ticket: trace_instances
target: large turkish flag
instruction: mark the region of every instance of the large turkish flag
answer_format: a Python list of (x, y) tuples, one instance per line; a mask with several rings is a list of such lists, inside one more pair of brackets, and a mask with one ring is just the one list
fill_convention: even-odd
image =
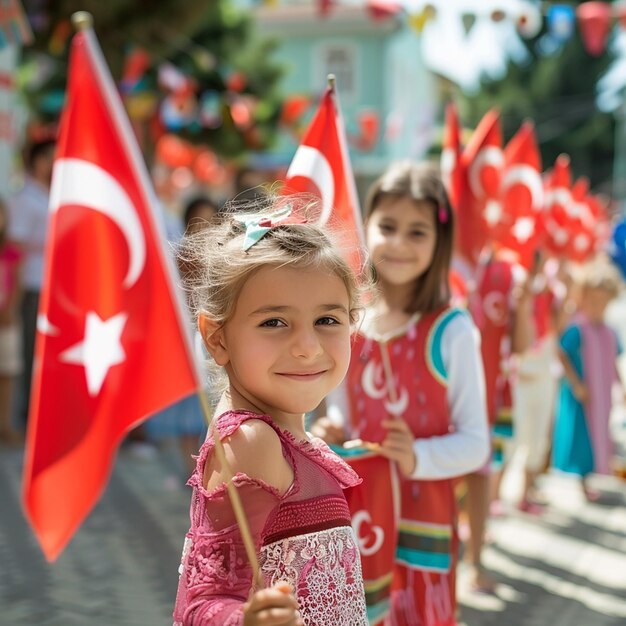
[(163, 240), (153, 211), (156, 206), (149, 178), (113, 82), (91, 29), (78, 32), (72, 43), (66, 104), (62, 117), (50, 199), (49, 232), (43, 289), (41, 298), (24, 473), (23, 495), (26, 512), (47, 558), (54, 561), (95, 504), (107, 482), (116, 448), (127, 431), (156, 411), (194, 391), (198, 384), (181, 308), (175, 296)]

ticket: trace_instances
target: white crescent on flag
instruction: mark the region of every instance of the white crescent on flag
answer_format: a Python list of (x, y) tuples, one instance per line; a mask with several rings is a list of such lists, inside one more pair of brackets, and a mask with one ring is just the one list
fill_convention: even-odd
[(470, 165), (468, 178), (471, 189), (475, 197), (479, 199), (485, 197), (485, 191), (481, 182), (480, 177), (483, 168), (490, 166), (499, 169), (504, 166), (504, 155), (501, 148), (493, 146), (489, 146), (480, 150)]
[(297, 150), (294, 156), (287, 173), (287, 179), (299, 176), (310, 179), (317, 187), (321, 196), (322, 206), (322, 210), (319, 221), (321, 225), (326, 224), (331, 214), (334, 203), (335, 187), (333, 173), (332, 169), (327, 159), (320, 151), (313, 147), (306, 145), (300, 145)]
[(508, 189), (517, 184), (524, 186), (528, 189), (531, 195), (531, 199), (532, 207), (535, 212), (539, 211), (543, 206), (543, 186), (540, 174), (536, 169), (528, 165), (520, 164), (508, 168), (501, 184), (503, 192), (506, 192)]
[(85, 207), (104, 214), (117, 224), (124, 235), (129, 249), (130, 261), (128, 271), (123, 283), (125, 288), (129, 289), (135, 284), (142, 272), (146, 261), (146, 246), (143, 229), (135, 207), (125, 191), (118, 181), (102, 168), (85, 160), (72, 158), (56, 159), (54, 166), (54, 172), (50, 194), (49, 211), (55, 212), (65, 205), (76, 205)]

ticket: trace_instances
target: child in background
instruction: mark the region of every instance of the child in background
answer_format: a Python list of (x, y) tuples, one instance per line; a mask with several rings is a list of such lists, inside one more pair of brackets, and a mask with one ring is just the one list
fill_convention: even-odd
[[(399, 471), (399, 517), (388, 615), (370, 613), (371, 623), (399, 626), (451, 626), (456, 624), (455, 578), (458, 544), (456, 529), (456, 504), (452, 480), (485, 464), (489, 449), (483, 375), (476, 329), (466, 311), (450, 308), (448, 278), (453, 242), (453, 214), (437, 169), (427, 163), (395, 163), (371, 186), (366, 203), (366, 239), (379, 293), (367, 310), (365, 320), (355, 340), (349, 372), (344, 384), (327, 399), (328, 416), (316, 423), (316, 431), (333, 441), (357, 438), (375, 444), (379, 454), (395, 462)], [(360, 544), (364, 558), (373, 548), (364, 541)], [(385, 376), (387, 354), (393, 379)], [(364, 512), (352, 510), (354, 525)], [(364, 569), (364, 579), (372, 579)]]
[(219, 206), (208, 196), (201, 195), (193, 198), (188, 201), (184, 208), (183, 217), (185, 232), (190, 233), (212, 225), (216, 222), (219, 211)]
[(553, 260), (544, 261), (539, 254), (528, 278), (528, 284), (532, 297), (531, 331), (530, 346), (516, 357), (516, 382), (513, 388), (514, 455), (523, 471), (522, 489), (517, 508), (523, 512), (538, 514), (542, 512), (541, 502), (537, 502), (535, 481), (548, 460), (558, 375), (555, 369), (557, 358), (556, 343), (563, 303), (565, 299), (565, 286), (556, 279), (557, 262)]
[[(169, 438), (176, 438), (184, 466), (185, 478), (195, 469), (195, 461), (192, 455), (196, 454), (203, 438), (206, 433), (206, 422), (197, 395), (193, 394), (160, 411), (144, 424), (145, 432), (150, 439), (157, 442)], [(195, 197), (188, 201), (183, 210), (183, 231), (190, 234), (211, 226), (216, 223), (218, 212), (218, 206), (207, 196), (201, 195)], [(198, 333), (194, 333), (194, 348), (200, 359), (204, 359), (202, 343)], [(181, 479), (172, 476), (166, 479), (166, 487), (171, 488), (179, 488)], [(190, 269), (179, 264), (178, 270), (181, 275)], [(176, 241), (171, 241), (172, 245), (176, 245)]]
[(523, 279), (524, 272), (510, 257), (506, 250), (488, 249), (480, 266), (476, 288), (470, 299), (470, 309), (481, 336), (481, 353), (485, 376), (488, 423), (491, 429), (492, 456), (484, 466), (465, 477), (467, 488), (466, 504), (469, 532), (465, 542), (465, 559), (471, 569), (469, 580), (471, 590), (480, 593), (494, 593), (496, 586), (495, 582), (482, 566), (482, 555), (487, 519), (489, 515), (503, 515), (503, 510), (499, 495), (502, 474), (511, 444), (513, 432), (512, 415), (511, 366), (512, 355), (527, 348), (530, 334), (530, 293)]
[(608, 304), (617, 295), (621, 282), (617, 270), (606, 262), (596, 261), (585, 268), (580, 285), (579, 311), (574, 322), (568, 326), (559, 341), (559, 355), (564, 371), (564, 377), (561, 382), (553, 443), (553, 464), (555, 468), (580, 476), (584, 494), (591, 502), (600, 495), (589, 486), (588, 478), (591, 473), (609, 474), (611, 457), (613, 447), (609, 427), (613, 385), (619, 381), (616, 359), (622, 350), (615, 331), (605, 324), (604, 315)]
[(20, 283), (20, 271), (22, 254), (18, 246), (7, 241), (8, 219), (7, 211), (4, 203), (0, 202), (0, 444), (17, 445), (21, 443), (23, 438), (21, 433), (15, 428), (12, 422), (12, 400), (16, 376), (20, 374), (22, 367), (20, 330), (17, 311), (21, 294)]
[[(225, 370), (227, 382), (189, 484), (193, 487), (190, 530), (185, 540), (174, 617), (176, 625), (255, 625), (360, 626), (367, 624), (359, 555), (343, 490), (361, 482), (357, 475), (320, 440), (309, 437), (304, 428), (304, 414), (314, 409), (345, 376), (350, 356), (350, 340), (358, 299), (356, 278), (322, 229), (305, 222), (307, 207), (293, 208), (297, 198), (268, 199), (265, 211), (252, 214), (237, 206), (237, 214), (223, 216), (219, 225), (184, 237), (180, 253), (181, 262), (191, 270), (184, 277), (202, 338), (215, 364)], [(252, 570), (224, 483), (230, 475), (215, 456), (215, 437), (221, 438), (246, 513), (266, 589), (253, 589)]]

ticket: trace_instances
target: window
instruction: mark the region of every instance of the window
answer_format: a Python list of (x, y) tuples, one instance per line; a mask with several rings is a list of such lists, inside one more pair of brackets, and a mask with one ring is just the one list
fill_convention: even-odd
[(319, 71), (314, 71), (314, 76), (318, 77), (321, 76), (325, 78), (328, 74), (334, 74), (336, 78), (336, 82), (339, 93), (342, 100), (349, 100), (357, 97), (356, 57), (357, 58), (355, 45), (339, 44), (322, 44), (317, 53)]

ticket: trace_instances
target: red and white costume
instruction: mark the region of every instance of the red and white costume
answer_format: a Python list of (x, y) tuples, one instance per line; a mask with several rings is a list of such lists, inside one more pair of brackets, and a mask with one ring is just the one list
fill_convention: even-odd
[[(362, 331), (355, 339), (349, 373), (342, 386), (327, 399), (328, 417), (344, 426), (348, 438), (381, 443), (387, 432), (380, 422), (390, 415), (400, 416), (407, 422), (415, 438), (416, 469), (409, 479), (395, 474), (398, 497), (397, 539), (390, 592), (385, 606), (382, 590), (375, 594), (376, 606), (369, 602), (368, 583), (374, 588), (374, 583), (363, 559), (365, 585), (370, 623), (400, 626), (455, 626), (455, 565), (457, 549), (456, 508), (452, 479), (475, 470), (485, 462), (489, 449), (484, 393), (484, 382), (476, 330), (468, 315), (459, 309), (441, 309), (433, 313), (413, 316), (406, 326), (385, 337), (377, 337), (368, 327), (367, 319)], [(385, 378), (380, 343), (388, 350), (397, 398), (392, 403)], [(346, 494), (353, 518), (364, 513), (353, 510), (350, 495)], [(369, 490), (366, 477), (361, 489)], [(361, 550), (365, 542), (360, 539)]]

